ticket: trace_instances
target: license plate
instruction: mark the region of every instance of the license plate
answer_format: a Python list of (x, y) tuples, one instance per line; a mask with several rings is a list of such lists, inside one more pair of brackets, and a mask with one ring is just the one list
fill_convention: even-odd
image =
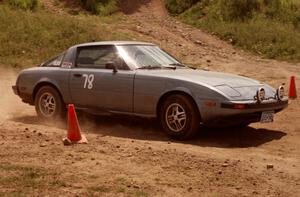
[(268, 123), (273, 122), (274, 115), (274, 111), (265, 111), (267, 112), (262, 112), (261, 118), (260, 122), (263, 123)]

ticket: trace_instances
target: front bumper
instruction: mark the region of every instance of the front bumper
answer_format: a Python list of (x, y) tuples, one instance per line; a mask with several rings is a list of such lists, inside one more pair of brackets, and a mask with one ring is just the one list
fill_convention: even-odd
[(221, 108), (235, 109), (235, 107), (239, 105), (243, 106), (243, 109), (268, 109), (273, 108), (275, 109), (282, 108), (282, 109), (288, 106), (288, 100), (285, 100), (281, 101), (265, 103), (256, 103), (258, 102), (252, 103), (221, 103)]
[(220, 127), (232, 126), (252, 123), (260, 121), (262, 113), (268, 111), (273, 111), (276, 113), (282, 110), (288, 106), (288, 98), (286, 98), (282, 101), (275, 100), (270, 100), (262, 102), (263, 103), (258, 103), (254, 101), (235, 101), (220, 103), (214, 107), (207, 108), (203, 108), (200, 112), (202, 117), (203, 124), (207, 126)]

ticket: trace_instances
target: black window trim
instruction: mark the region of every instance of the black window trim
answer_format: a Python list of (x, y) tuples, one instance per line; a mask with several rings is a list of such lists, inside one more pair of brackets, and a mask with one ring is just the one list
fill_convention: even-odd
[[(75, 64), (74, 68), (81, 68), (94, 69), (98, 69), (107, 70), (109, 69), (102, 68), (96, 67), (98, 66), (82, 67), (78, 66), (77, 61), (79, 54), (80, 49), (89, 48), (106, 47), (104, 46), (109, 47), (109, 46), (114, 48), (116, 52), (117, 51), (118, 51), (116, 46), (112, 44), (109, 44), (105, 45), (94, 45), (84, 46), (80, 46), (76, 48)], [(128, 71), (132, 69), (127, 65), (127, 64), (123, 58), (124, 57), (120, 57), (122, 60), (127, 69), (121, 69), (121, 71)]]

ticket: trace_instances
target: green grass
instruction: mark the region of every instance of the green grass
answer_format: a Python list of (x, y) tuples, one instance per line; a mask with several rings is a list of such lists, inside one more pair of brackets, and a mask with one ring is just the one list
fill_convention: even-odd
[(114, 13), (118, 10), (118, 1), (116, 0), (80, 0), (80, 2), (83, 8), (89, 11), (90, 11), (95, 14), (102, 16), (106, 16), (110, 15)]
[(94, 40), (98, 41), (107, 40), (126, 40), (130, 38), (127, 34), (119, 33), (114, 25), (123, 21), (123, 16), (117, 15), (109, 17), (103, 17), (87, 15), (79, 15), (75, 16), (67, 15), (58, 15), (40, 10), (33, 12), (30, 11), (14, 10), (9, 7), (0, 4), (0, 44), (0, 65), (19, 68), (27, 67), (31, 67), (39, 64), (51, 57), (67, 49), (73, 45)]
[(97, 195), (95, 194), (101, 195), (101, 193), (106, 193), (116, 194), (121, 193), (126, 194), (126, 196), (145, 197), (149, 196), (149, 194), (145, 190), (137, 188), (129, 188), (125, 186), (122, 183), (120, 186), (120, 183), (116, 183), (116, 185), (114, 186), (96, 185), (92, 186), (87, 188), (87, 192), (88, 192), (90, 196), (92, 196)]
[(3, 0), (5, 4), (6, 4), (14, 8), (26, 10), (36, 10), (38, 8), (39, 4), (38, 0)]
[(91, 186), (93, 187), (89, 187), (88, 190), (88, 191), (93, 192), (103, 193), (107, 193), (110, 192), (110, 188), (103, 186)]
[(163, 0), (165, 1), (165, 5), (167, 9), (168, 9), (171, 14), (179, 14), (183, 12), (189, 8), (195, 3), (199, 1), (200, 0)]
[(207, 0), (199, 0), (198, 2), (193, 4), (193, 6), (185, 10), (179, 17), (183, 21), (196, 27), (215, 34), (221, 38), (232, 43), (234, 45), (261, 55), (267, 58), (292, 61), (300, 61), (300, 0), (234, 0), (230, 1), (224, 0), (217, 0), (213, 1)]
[(67, 186), (66, 184), (60, 177), (59, 173), (53, 172), (46, 169), (34, 166), (28, 166), (18, 165), (6, 163), (1, 163), (0, 166), (0, 184), (2, 189), (4, 188), (10, 192), (0, 194), (2, 196), (26, 196), (34, 192), (38, 191), (42, 192), (45, 189), (54, 189)]

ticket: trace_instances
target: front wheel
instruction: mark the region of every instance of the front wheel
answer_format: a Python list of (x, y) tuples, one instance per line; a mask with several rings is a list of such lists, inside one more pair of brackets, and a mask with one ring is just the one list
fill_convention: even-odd
[(160, 113), (160, 121), (162, 126), (169, 136), (174, 139), (183, 140), (190, 138), (195, 135), (198, 130), (200, 126), (200, 116), (196, 105), (189, 97), (182, 95), (171, 95), (165, 99), (161, 106)]
[(42, 86), (38, 91), (35, 97), (35, 108), (38, 115), (41, 119), (46, 120), (52, 120), (60, 118), (63, 116), (64, 109), (64, 105), (62, 100), (57, 90), (54, 88), (50, 86)]

